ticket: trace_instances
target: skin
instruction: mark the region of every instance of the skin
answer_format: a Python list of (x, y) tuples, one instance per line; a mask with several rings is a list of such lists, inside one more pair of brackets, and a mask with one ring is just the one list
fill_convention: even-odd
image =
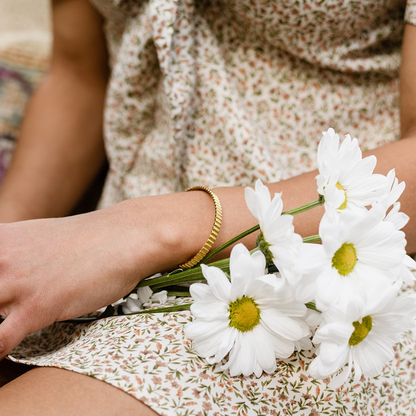
[(107, 52), (102, 28), (103, 20), (87, 0), (53, 0), (54, 41), (51, 62), (49, 70), (29, 103), (19, 139), (19, 143), (12, 161), (9, 172), (0, 190), (0, 222), (8, 222), (68, 215), (96, 176), (105, 160), (102, 132), (104, 99), (108, 75)]
[[(171, 269), (193, 257), (203, 244), (210, 232), (214, 216), (212, 199), (204, 192), (191, 192), (128, 200), (105, 210), (65, 218), (31, 219), (66, 216), (101, 167), (104, 160), (102, 137), (102, 109), (108, 73), (101, 18), (86, 0), (54, 0), (55, 40), (52, 63), (48, 74), (30, 104), (18, 148), (6, 180), (0, 192), (0, 314), (7, 319), (0, 327), (0, 359), (5, 357), (26, 335), (54, 322), (79, 316), (115, 301), (132, 290), (138, 281), (153, 273)], [(147, 416), (155, 413), (123, 392), (92, 378), (61, 369), (39, 368), (24, 374), (0, 389), (0, 407), (18, 415), (58, 414), (67, 415), (84, 413), (91, 414), (130, 414)], [(372, 151), (378, 158), (377, 172), (385, 174), (395, 166), (398, 179), (405, 181), (407, 188), (401, 198), (402, 210), (412, 218), (416, 218), (416, 168), (413, 159), (416, 149), (416, 54), (413, 46), (416, 42), (416, 27), (406, 26), (401, 73), (401, 112), (402, 140)], [(223, 208), (223, 225), (214, 248), (256, 223), (246, 207), (243, 188), (219, 188), (213, 191), (220, 197)], [(314, 171), (269, 186), (271, 192), (283, 192), (285, 209), (291, 209), (317, 198)], [(295, 217), (295, 229), (303, 236), (317, 234), (322, 208)], [(405, 230), (408, 241), (408, 253), (416, 252), (416, 220), (411, 220)], [(252, 235), (242, 242), (253, 248), (256, 236)]]
[[(157, 414), (139, 401), (104, 382), (79, 374), (68, 371), (52, 368), (36, 368), (8, 384), (0, 390), (1, 413), (9, 415), (54, 416), (58, 415), (75, 416), (81, 415), (96, 416), (116, 416), (120, 415), (127, 416), (152, 416)], [(21, 392), (25, 392), (24, 397)]]

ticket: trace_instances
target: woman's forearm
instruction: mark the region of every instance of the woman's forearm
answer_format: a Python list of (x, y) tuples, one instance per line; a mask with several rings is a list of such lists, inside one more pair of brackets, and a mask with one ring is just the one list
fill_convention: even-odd
[[(407, 239), (407, 253), (416, 253), (416, 198), (416, 164), (413, 159), (416, 152), (416, 137), (400, 140), (369, 152), (365, 152), (363, 157), (373, 154), (377, 157), (377, 164), (375, 172), (386, 175), (391, 169), (395, 168), (397, 180), (406, 182), (406, 188), (400, 199), (402, 211), (410, 217), (409, 223), (404, 229)], [(178, 201), (183, 197), (184, 202), (178, 202), (176, 210), (171, 212), (181, 216), (181, 221), (187, 221), (186, 225), (181, 226), (181, 232), (175, 227), (176, 232), (175, 237), (176, 241), (181, 240), (181, 233), (183, 242), (176, 246), (186, 248), (185, 254), (180, 253), (180, 258), (176, 264), (188, 260), (193, 257), (203, 245), (210, 232), (214, 217), (214, 205), (210, 197), (203, 192), (192, 191), (190, 195), (178, 194)], [(247, 208), (245, 202), (243, 188), (234, 187), (213, 189), (220, 199), (223, 207), (223, 222), (214, 249), (235, 236), (256, 224), (256, 221)], [(318, 198), (316, 182), (315, 178), (318, 172), (312, 171), (280, 182), (267, 184), (271, 193), (281, 192), (285, 211), (301, 206)], [(319, 207), (295, 216), (294, 223), (296, 232), (304, 237), (317, 234), (320, 220), (324, 211), (324, 207)], [(257, 234), (255, 233), (243, 241), (250, 249), (254, 247)], [(186, 205), (186, 210), (178, 208), (182, 204)], [(229, 254), (229, 250), (224, 252), (222, 256)], [(175, 222), (174, 216), (170, 219)]]

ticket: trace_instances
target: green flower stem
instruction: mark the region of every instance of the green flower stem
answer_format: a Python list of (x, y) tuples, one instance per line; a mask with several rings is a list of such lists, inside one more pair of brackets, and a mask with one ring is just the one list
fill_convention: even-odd
[[(150, 286), (153, 291), (158, 290), (167, 286), (176, 285), (180, 283), (185, 283), (199, 281), (205, 281), (205, 278), (203, 276), (201, 267), (199, 266), (193, 268), (185, 270), (177, 269), (182, 271), (175, 271), (167, 275), (155, 278), (142, 280), (136, 287), (137, 290), (139, 287)], [(217, 261), (210, 264), (210, 266), (215, 266), (219, 268), (225, 272), (225, 273), (229, 273), (229, 258)]]
[(168, 296), (183, 297), (189, 297), (191, 296), (189, 291), (187, 292), (182, 292), (184, 291), (179, 292), (171, 291), (167, 288), (167, 294)]
[[(166, 275), (155, 278), (144, 279), (136, 286), (136, 290), (140, 287), (150, 286), (153, 291), (182, 283), (194, 282), (200, 280), (205, 280), (200, 266), (196, 266), (186, 270), (178, 269)], [(252, 233), (259, 230), (259, 225), (256, 225), (235, 237), (213, 251), (205, 257), (201, 263), (205, 263), (221, 251), (226, 248)], [(307, 211), (323, 204), (324, 200), (321, 195), (318, 199), (293, 210), (285, 211), (281, 214), (294, 215)], [(212, 263), (209, 265), (218, 267), (225, 272), (229, 274), (229, 259), (224, 259)], [(319, 236), (312, 236), (304, 239), (304, 242), (320, 242)]]
[(185, 297), (190, 297), (189, 287), (175, 286), (169, 286), (164, 289), (167, 290), (167, 294), (168, 296)]
[(139, 314), (156, 313), (160, 313), (173, 312), (178, 311), (189, 310), (192, 304), (193, 303), (189, 303), (185, 304), (172, 306), (153, 309), (147, 309), (127, 314), (127, 316), (132, 315)]
[(208, 254), (201, 262), (201, 263), (205, 263), (212, 258), (221, 251), (238, 241), (243, 238), (260, 229), (259, 225), (257, 223), (257, 225), (236, 236)]
[(282, 215), (296, 215), (300, 213), (305, 212), (311, 209), (315, 208), (324, 204), (324, 199), (322, 195), (319, 195), (318, 199), (317, 199), (298, 208), (282, 212)]
[(303, 238), (303, 242), (306, 243), (317, 243), (321, 242), (321, 239), (319, 235), (313, 235), (311, 236), (310, 236)]
[[(233, 238), (208, 254), (200, 263), (205, 263), (215, 256), (221, 251), (243, 238), (260, 229), (259, 225), (256, 225)], [(320, 195), (318, 199), (295, 209), (282, 212), (282, 215), (295, 215), (309, 210), (319, 206), (323, 204), (324, 202), (323, 196)]]
[[(100, 320), (106, 318), (124, 316), (134, 315), (138, 314), (159, 313), (175, 312), (178, 311), (189, 310), (192, 304), (193, 303), (185, 303), (183, 304), (166, 307), (151, 309), (147, 309), (136, 312), (128, 313), (129, 314), (115, 315), (113, 314), (104, 316), (104, 314), (97, 317), (83, 317), (56, 322), (59, 323), (71, 323), (78, 324), (89, 323)], [(0, 324), (4, 320), (1, 316), (0, 318)]]

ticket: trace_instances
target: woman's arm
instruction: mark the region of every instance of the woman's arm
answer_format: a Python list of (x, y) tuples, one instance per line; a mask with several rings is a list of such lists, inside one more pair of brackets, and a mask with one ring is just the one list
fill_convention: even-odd
[(103, 105), (108, 74), (107, 54), (100, 16), (87, 0), (53, 0), (54, 43), (50, 69), (29, 103), (16, 150), (8, 173), (0, 191), (0, 222), (8, 222), (34, 218), (60, 216), (68, 214), (83, 194), (101, 167), (105, 159), (102, 135), (102, 121)]
[(404, 138), (416, 136), (416, 27), (409, 24), (405, 27), (402, 50), (402, 58), (400, 76), (400, 96), (401, 134)]
[[(214, 217), (214, 204), (209, 195), (201, 191), (188, 192), (132, 199), (106, 209), (72, 217), (26, 221), (0, 225), (0, 315), (6, 318), (0, 326), (0, 360), (27, 335), (55, 322), (77, 317), (114, 302), (131, 291), (141, 279), (158, 271), (172, 270), (193, 257), (203, 245), (210, 233)], [(223, 206), (223, 222), (216, 247), (256, 223), (245, 204), (243, 187), (214, 189)], [(272, 191), (284, 191), (287, 209), (317, 197), (313, 172), (269, 186)], [(320, 214), (318, 210), (304, 215), (300, 220), (296, 216), (298, 230), (303, 234), (316, 233)], [(251, 236), (244, 242), (252, 249), (255, 237)]]
[[(113, 302), (132, 290), (141, 279), (158, 271), (174, 269), (178, 265), (192, 258), (202, 246), (210, 233), (214, 217), (214, 207), (211, 197), (204, 192), (189, 192), (128, 200), (107, 209), (74, 217), (36, 220), (0, 225), (0, 315), (7, 318), (0, 326), (0, 359), (4, 356), (27, 335), (53, 322), (73, 318)], [(407, 188), (401, 199), (403, 209), (412, 219), (407, 229), (409, 252), (416, 252), (415, 207), (414, 201), (416, 176), (414, 158), (416, 141), (412, 136), (374, 151), (378, 158), (378, 171), (385, 174), (392, 168), (396, 168), (398, 178), (407, 182)], [(215, 188), (223, 207), (223, 223), (215, 247), (255, 224), (255, 220), (246, 207), (243, 188)], [(316, 172), (311, 172), (268, 186), (272, 192), (282, 192), (286, 210), (316, 199), (317, 193), (315, 180)], [(317, 234), (322, 208), (295, 217), (296, 231), (303, 235)], [(408, 42), (413, 42), (414, 35), (410, 36), (407, 30), (404, 49), (406, 53)], [(255, 235), (244, 240), (249, 248), (254, 247)], [(416, 76), (407, 82), (416, 82)]]

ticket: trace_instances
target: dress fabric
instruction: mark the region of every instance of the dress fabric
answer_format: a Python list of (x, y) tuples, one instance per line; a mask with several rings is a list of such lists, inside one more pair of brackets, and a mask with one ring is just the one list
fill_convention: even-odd
[[(398, 69), (400, 62), (400, 46), (404, 24), (405, 1), (287, 0), (147, 0), (92, 0), (105, 17), (113, 70), (109, 88), (105, 118), (105, 135), (111, 168), (101, 203), (102, 208), (131, 197), (180, 191), (195, 185), (216, 186), (253, 184), (255, 180), (278, 181), (314, 168), (316, 150), (322, 131), (330, 127), (343, 134), (348, 133), (357, 137), (363, 149), (375, 147), (397, 139), (399, 130), (398, 107)], [(415, 4), (408, 3), (407, 16), (411, 17)]]
[[(179, 191), (191, 186), (252, 185), (257, 178), (267, 181), (278, 181), (315, 168), (315, 154), (322, 131), (332, 126), (338, 133), (355, 135), (363, 149), (376, 147), (397, 139), (399, 134), (398, 105), (398, 72), (404, 21), (416, 25), (416, 1), (384, 0), (343, 1), (289, 0), (90, 0), (104, 16), (112, 69), (105, 114), (105, 136), (110, 169), (100, 206), (105, 207), (131, 197)], [(395, 358), (378, 378), (363, 378), (355, 385), (348, 382), (336, 391), (330, 388), (327, 380), (314, 380), (306, 371), (315, 351), (302, 351), (279, 363), (276, 374), (247, 377), (230, 377), (198, 357), (183, 332), (184, 325), (192, 319), (189, 312), (108, 318), (91, 324), (78, 325), (57, 323), (26, 338), (10, 355), (13, 360), (34, 365), (60, 367), (92, 376), (116, 386), (145, 403), (161, 415), (413, 415), (416, 410), (416, 346), (414, 333), (406, 332), (397, 346)]]

